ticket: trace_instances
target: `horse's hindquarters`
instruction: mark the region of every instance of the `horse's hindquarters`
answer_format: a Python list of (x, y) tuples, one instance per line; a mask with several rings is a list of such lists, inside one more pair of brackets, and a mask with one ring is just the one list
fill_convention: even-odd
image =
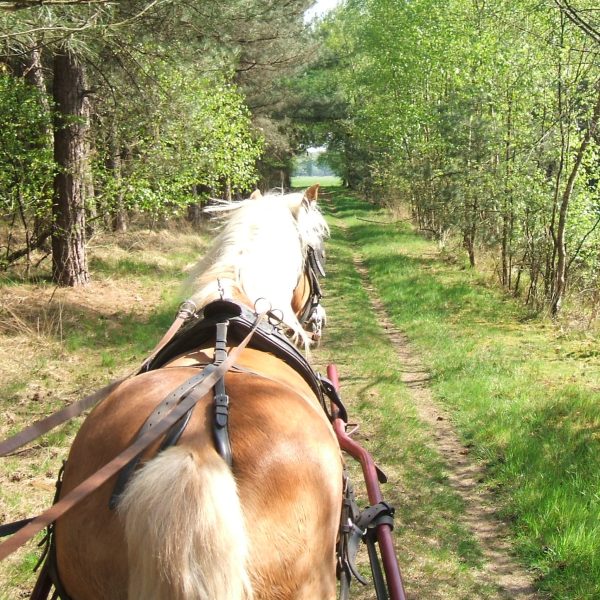
[(206, 446), (199, 451), (188, 446), (170, 448), (148, 463), (132, 479), (121, 500), (118, 510), (124, 521), (129, 559), (129, 598), (149, 600), (245, 600), (250, 598), (248, 577), (246, 572), (247, 542), (243, 516), (235, 482), (230, 469), (213, 448)]
[[(116, 481), (112, 478), (82, 502), (59, 519), (56, 525), (56, 550), (59, 576), (71, 600), (127, 600), (128, 568), (127, 552), (122, 524), (116, 512), (109, 509), (109, 501)], [(138, 376), (123, 383), (88, 416), (77, 435), (71, 448), (65, 470), (61, 493), (62, 497), (111, 460), (131, 443), (136, 433), (155, 406), (171, 391), (193, 374), (190, 369), (174, 369), (167, 371), (158, 371)]]
[[(335, 546), (339, 525), (342, 491), (342, 467), (339, 446), (316, 400), (311, 401), (287, 389), (254, 377), (235, 376), (228, 385), (232, 406), (231, 438), (234, 451), (234, 469), (244, 510), (250, 542), (249, 570), (257, 598), (268, 600), (283, 598), (308, 600), (334, 598), (336, 586), (335, 571)], [(242, 405), (242, 410), (235, 410), (236, 405)]]
[[(200, 401), (177, 447), (167, 451), (141, 469), (128, 487), (121, 517), (107, 508), (114, 481), (109, 482), (58, 521), (56, 535), (59, 572), (72, 600), (126, 600), (128, 584), (134, 586), (129, 600), (153, 599), (184, 600), (250, 598), (246, 584), (249, 577), (255, 600), (327, 600), (335, 598), (335, 550), (342, 494), (342, 471), (339, 446), (316, 400), (305, 388), (300, 396), (287, 385), (247, 374), (231, 373), (226, 376), (226, 388), (230, 398), (230, 435), (233, 454), (233, 475), (214, 449), (210, 424), (212, 394)], [(73, 445), (65, 474), (63, 495), (126, 447), (156, 404), (196, 371), (189, 368), (171, 367), (139, 376), (121, 386), (87, 418)], [(149, 572), (162, 578), (147, 588), (143, 582)], [(123, 524), (126, 519), (130, 544), (128, 557)], [(130, 582), (142, 573), (142, 583)], [(235, 577), (240, 585), (227, 586)], [(153, 585), (159, 596), (149, 594)]]

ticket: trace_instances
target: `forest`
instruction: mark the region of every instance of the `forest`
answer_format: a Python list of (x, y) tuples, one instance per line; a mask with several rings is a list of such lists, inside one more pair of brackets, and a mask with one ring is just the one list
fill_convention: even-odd
[(85, 241), (99, 229), (123, 231), (137, 214), (159, 221), (185, 212), (197, 219), (197, 207), (208, 197), (228, 197), (254, 188), (259, 179), (264, 189), (290, 181), (287, 172), (297, 142), (292, 133), (285, 134), (285, 79), (307, 62), (314, 44), (307, 38), (302, 15), (311, 2), (218, 2), (124, 1), (0, 2), (1, 43), (0, 58), (0, 195), (2, 204), (1, 263), (4, 270), (19, 261), (27, 271), (51, 255), (53, 279), (62, 285), (85, 285), (90, 276), (85, 256)]
[(573, 292), (573, 303), (595, 317), (598, 311), (600, 238), (598, 128), (600, 114), (599, 11), (594, 2), (419, 1), (415, 2), (349, 1), (337, 17), (323, 27), (330, 59), (337, 64), (332, 70), (333, 89), (321, 78), (325, 95), (333, 91), (342, 99), (347, 113), (330, 132), (345, 180), (379, 201), (408, 206), (419, 228), (444, 244), (451, 236), (459, 239), (471, 266), (487, 260), (501, 285), (531, 307), (558, 314), (568, 289)]
[(65, 285), (84, 285), (90, 276), (85, 260), (85, 241), (98, 227), (122, 231), (137, 214), (161, 220), (186, 212), (194, 219), (203, 200), (289, 185), (294, 156), (312, 145), (327, 146), (328, 163), (346, 183), (380, 204), (407, 207), (419, 228), (443, 244), (458, 239), (472, 267), (482, 263), (494, 272), (500, 285), (533, 309), (559, 314), (567, 293), (593, 322), (599, 311), (600, 221), (598, 131), (600, 112), (598, 11), (593, 1), (419, 1), (348, 0), (321, 19), (305, 24), (304, 13), (313, 3), (230, 0), (224, 2), (124, 1), (41, 1), (1, 2), (0, 137), (2, 224), (0, 247), (2, 269), (19, 262), (27, 271), (51, 255), (53, 280)]

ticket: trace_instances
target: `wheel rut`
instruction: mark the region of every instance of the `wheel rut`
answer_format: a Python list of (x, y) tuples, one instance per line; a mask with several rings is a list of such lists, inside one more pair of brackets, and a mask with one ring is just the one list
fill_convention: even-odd
[(497, 588), (499, 599), (536, 600), (543, 598), (536, 592), (532, 577), (512, 556), (508, 526), (499, 519), (492, 494), (480, 485), (484, 477), (484, 468), (470, 459), (468, 450), (461, 442), (447, 414), (434, 400), (429, 384), (430, 375), (411, 346), (407, 336), (395, 327), (371, 282), (368, 271), (360, 255), (354, 252), (354, 265), (369, 296), (373, 311), (392, 346), (401, 366), (402, 380), (408, 389), (420, 419), (430, 427), (435, 447), (445, 461), (447, 478), (450, 486), (460, 497), (464, 504), (464, 525), (470, 530), (480, 546), (485, 561), (478, 575), (483, 581)]

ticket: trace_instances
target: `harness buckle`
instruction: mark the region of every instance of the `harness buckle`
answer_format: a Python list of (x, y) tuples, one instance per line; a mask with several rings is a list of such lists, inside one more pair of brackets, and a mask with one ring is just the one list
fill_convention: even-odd
[(195, 315), (197, 311), (197, 305), (193, 300), (189, 299), (183, 302), (182, 302), (179, 308), (178, 312), (178, 316), (182, 317), (185, 320), (187, 320)]
[(214, 420), (215, 426), (221, 429), (226, 428), (228, 424), (229, 404), (229, 398), (227, 394), (223, 393), (218, 393), (214, 395)]

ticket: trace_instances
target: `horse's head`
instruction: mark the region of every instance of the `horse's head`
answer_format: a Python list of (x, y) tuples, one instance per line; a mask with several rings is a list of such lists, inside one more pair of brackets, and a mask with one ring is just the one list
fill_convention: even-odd
[[(326, 313), (320, 301), (323, 296), (319, 282), (320, 278), (325, 277), (325, 256), (324, 239), (329, 231), (325, 229), (312, 239), (312, 244), (306, 247), (303, 271), (299, 279), (292, 298), (292, 307), (303, 328), (308, 331), (313, 341), (318, 342), (322, 335), (322, 330), (326, 323)], [(310, 210), (316, 206), (320, 186), (317, 184), (307, 189), (303, 198), (304, 208)]]
[(200, 308), (216, 298), (230, 298), (253, 307), (263, 298), (273, 312), (281, 317), (281, 321), (296, 342), (307, 347), (320, 331), (324, 317), (324, 311), (320, 305), (321, 293), (317, 278), (323, 274), (324, 256), (323, 244), (330, 231), (317, 206), (319, 185), (315, 185), (304, 192), (280, 195), (253, 193), (249, 199), (239, 202), (223, 203), (209, 208), (208, 212), (226, 215), (227, 219), (222, 230), (196, 270), (195, 282), (197, 291), (191, 298)]

